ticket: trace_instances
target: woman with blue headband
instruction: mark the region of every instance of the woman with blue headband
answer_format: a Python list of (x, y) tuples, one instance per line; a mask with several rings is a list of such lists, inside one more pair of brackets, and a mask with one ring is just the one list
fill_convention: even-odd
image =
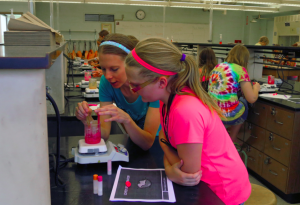
[[(132, 141), (143, 149), (148, 150), (152, 145), (155, 139), (156, 134), (159, 127), (159, 101), (149, 103), (143, 102), (142, 97), (130, 90), (130, 89), (125, 70), (125, 59), (130, 51), (136, 46), (136, 41), (132, 41), (129, 37), (121, 34), (109, 34), (100, 45), (98, 51), (99, 63), (103, 73), (100, 81), (99, 92), (100, 108), (94, 111), (100, 115), (101, 125), (101, 137), (105, 140), (107, 140), (109, 136), (111, 128), (111, 122), (114, 121), (121, 123), (129, 135)], [(89, 107), (87, 102), (83, 101), (82, 103), (78, 103), (78, 107), (76, 109), (76, 117), (84, 123), (86, 123), (86, 121), (92, 111)], [(117, 106), (117, 107), (113, 105), (113, 101)]]

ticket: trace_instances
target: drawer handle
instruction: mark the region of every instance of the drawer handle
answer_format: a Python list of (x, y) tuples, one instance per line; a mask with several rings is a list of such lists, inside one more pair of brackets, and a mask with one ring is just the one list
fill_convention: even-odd
[(253, 111), (253, 112), (255, 115), (259, 115), (261, 114)]
[(275, 122), (281, 125), (283, 125), (283, 123), (276, 120), (274, 120)]
[(277, 150), (278, 151), (282, 150), (281, 149), (276, 147), (273, 145), (272, 144), (273, 149)]
[(279, 175), (275, 172), (271, 170), (269, 170), (270, 173), (276, 176), (277, 176)]
[(249, 156), (248, 155), (248, 159), (252, 161), (257, 161), (255, 159)]
[(250, 135), (250, 137), (257, 139), (259, 137), (253, 136), (255, 135)]

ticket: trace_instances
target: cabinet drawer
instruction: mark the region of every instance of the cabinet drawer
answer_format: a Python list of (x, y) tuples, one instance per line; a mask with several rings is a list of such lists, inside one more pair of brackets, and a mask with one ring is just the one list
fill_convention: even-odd
[(244, 148), (243, 149), (246, 153), (248, 157), (247, 163), (247, 167), (249, 168), (261, 176), (262, 174), (263, 155), (261, 152), (254, 148), (248, 145)]
[(266, 155), (264, 155), (264, 159), (262, 171), (262, 177), (275, 186), (279, 189), (284, 192), (286, 192), (286, 188), (288, 172), (288, 168)]
[(292, 139), (294, 120), (294, 113), (278, 108), (279, 107), (270, 106), (269, 109), (267, 116), (267, 128), (268, 130), (277, 134), (283, 137), (291, 140)]
[(287, 166), (289, 166), (290, 157), (291, 147), (291, 141), (286, 139), (282, 137), (272, 133), (268, 131), (266, 131), (266, 135), (264, 153), (267, 155), (273, 158), (283, 164)]
[(255, 103), (254, 103), (252, 107), (249, 108), (248, 117), (248, 121), (261, 127), (266, 128), (267, 123), (266, 122), (267, 113), (269, 109), (269, 105), (263, 104), (265, 103), (257, 102)]
[(251, 123), (247, 122), (246, 123), (244, 141), (245, 142), (251, 146), (252, 146), (257, 149), (261, 151), (263, 151), (264, 147), (265, 136), (266, 130), (255, 125)]

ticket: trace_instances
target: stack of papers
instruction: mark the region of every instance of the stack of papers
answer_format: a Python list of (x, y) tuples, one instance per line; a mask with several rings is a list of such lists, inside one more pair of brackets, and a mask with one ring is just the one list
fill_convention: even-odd
[(49, 26), (41, 20), (29, 12), (27, 12), (17, 19), (10, 19), (8, 26), (9, 31), (4, 33), (4, 39), (5, 45), (42, 45), (40, 46), (56, 45), (56, 43), (60, 43), (63, 41), (63, 37), (60, 33)]
[(6, 31), (8, 32), (4, 32), (4, 35), (5, 45), (9, 45), (14, 46), (12, 45), (19, 46), (17, 45), (28, 46), (49, 46), (54, 45), (56, 44), (55, 39), (55, 34), (51, 32), (47, 31)]

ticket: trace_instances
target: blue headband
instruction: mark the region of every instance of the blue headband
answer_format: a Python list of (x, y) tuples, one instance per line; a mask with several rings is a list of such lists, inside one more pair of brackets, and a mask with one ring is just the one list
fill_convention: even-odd
[(102, 43), (101, 42), (100, 46), (107, 45), (111, 45), (119, 48), (126, 52), (127, 54), (130, 53), (130, 50), (128, 49), (124, 46), (118, 43), (111, 41), (106, 41)]

